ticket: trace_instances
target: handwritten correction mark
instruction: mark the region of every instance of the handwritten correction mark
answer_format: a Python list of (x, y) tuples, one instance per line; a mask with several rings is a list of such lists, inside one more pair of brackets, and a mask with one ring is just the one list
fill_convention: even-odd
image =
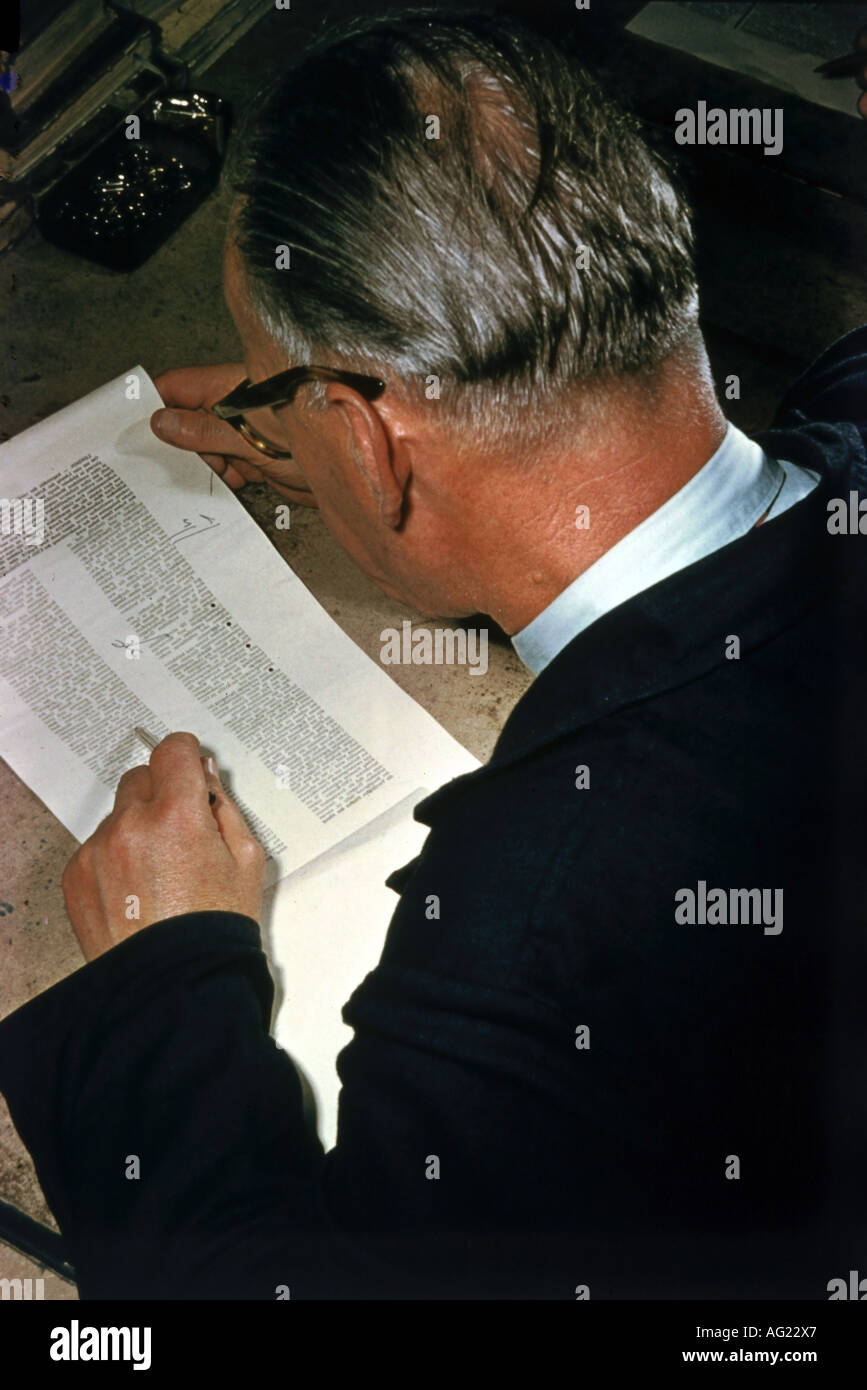
[(194, 535), (201, 534), (220, 525), (217, 520), (200, 513), (199, 517), (208, 524), (203, 526), (196, 523), (188, 518), (184, 518), (183, 528), (178, 532), (170, 535), (169, 539), (173, 540), (180, 539), (184, 539)]

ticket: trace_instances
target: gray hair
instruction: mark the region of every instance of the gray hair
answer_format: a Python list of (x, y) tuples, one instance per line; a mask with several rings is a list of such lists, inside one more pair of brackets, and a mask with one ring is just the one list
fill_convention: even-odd
[[(404, 11), (377, 20), (363, 19), (313, 45), (252, 113), (230, 156), (226, 178), (237, 203), (234, 229), (254, 309), (290, 364), (315, 362), (378, 375), (409, 399), (424, 400), (431, 376), (438, 379), (443, 427), (482, 447), (544, 438), (586, 388), (614, 378), (651, 376), (679, 344), (696, 333), (698, 306), (690, 209), (662, 159), (647, 146), (636, 121), (606, 97), (594, 79), (548, 39), (510, 17)], [(291, 269), (276, 269), (277, 246), (290, 248)]]

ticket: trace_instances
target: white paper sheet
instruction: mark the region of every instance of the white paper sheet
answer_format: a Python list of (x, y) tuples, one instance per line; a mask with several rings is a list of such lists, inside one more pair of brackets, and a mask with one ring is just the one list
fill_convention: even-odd
[(341, 1009), (355, 988), (378, 963), (389, 921), (399, 899), (384, 883), (391, 872), (409, 862), (420, 852), (428, 829), (411, 819), (413, 807), (430, 788), (416, 790), (406, 801), (309, 866), (281, 881), (266, 898), (263, 932), (277, 987), (273, 1033), (279, 1044), (299, 1063), (309, 1084), (316, 1106), (318, 1132), (327, 1150), (335, 1144), (340, 1084), (335, 1064), (338, 1053), (352, 1039), (352, 1030), (342, 1022)]

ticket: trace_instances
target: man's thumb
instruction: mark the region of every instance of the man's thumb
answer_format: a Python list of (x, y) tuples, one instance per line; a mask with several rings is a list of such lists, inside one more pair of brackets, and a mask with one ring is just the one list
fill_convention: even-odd
[(226, 446), (225, 428), (217, 418), (204, 411), (182, 411), (171, 408), (161, 408), (154, 412), (150, 421), (153, 432), (161, 439), (178, 447), (201, 452), (221, 452)]

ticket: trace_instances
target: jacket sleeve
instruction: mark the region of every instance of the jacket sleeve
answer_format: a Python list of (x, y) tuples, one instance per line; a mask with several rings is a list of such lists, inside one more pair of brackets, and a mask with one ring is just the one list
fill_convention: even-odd
[(152, 925), (98, 958), (0, 1023), (0, 1085), (60, 1227), (84, 1298), (231, 1298), (423, 1296), (502, 1290), (504, 1278), (527, 1279), (528, 1264), (499, 1263), (496, 1230), (506, 1224), (544, 1226), (545, 1193), (562, 1189), (567, 1151), (539, 1146), (554, 1094), (569, 1083), (545, 1046), (545, 1029), (563, 1030), (532, 998), (493, 989), (483, 1002), (469, 986), (420, 971), (373, 971), (345, 1015), (358, 1036), (341, 1057), (342, 1093), (337, 1147), (327, 1155), (305, 1125), (300, 1079), (290, 1059), (267, 1034), (273, 989), (255, 922), (233, 914), (201, 913)]

